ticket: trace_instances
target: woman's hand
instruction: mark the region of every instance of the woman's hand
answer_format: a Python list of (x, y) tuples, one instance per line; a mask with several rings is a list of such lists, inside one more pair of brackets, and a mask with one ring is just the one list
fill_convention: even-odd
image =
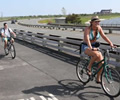
[(117, 48), (117, 46), (113, 45), (112, 44), (111, 48)]
[(110, 43), (111, 48), (117, 48), (117, 46), (115, 46), (115, 45), (111, 43), (111, 45)]
[(98, 51), (98, 48), (92, 48), (92, 51)]

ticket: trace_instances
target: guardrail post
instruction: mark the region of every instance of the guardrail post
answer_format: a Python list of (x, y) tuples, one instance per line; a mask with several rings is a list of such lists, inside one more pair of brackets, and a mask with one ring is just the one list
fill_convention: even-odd
[[(120, 65), (118, 66), (116, 66), (117, 71), (120, 73)], [(120, 62), (120, 59), (116, 59), (116, 62)], [(120, 53), (117, 54), (120, 55)], [(120, 48), (119, 46), (118, 48)]]
[(58, 51), (61, 52), (62, 52), (61, 48), (63, 47), (62, 43), (64, 42), (59, 40), (58, 45)]
[(75, 31), (75, 27), (73, 27), (73, 31)]
[(25, 41), (26, 37), (26, 36), (25, 32), (22, 37), (23, 41)]
[(112, 29), (109, 29), (109, 33), (112, 33)]
[(43, 47), (46, 47), (46, 39), (47, 38), (43, 37)]
[[(116, 66), (117, 71), (120, 72), (120, 65), (118, 66)], [(120, 59), (116, 59), (116, 62), (120, 62)]]
[(67, 27), (65, 27), (65, 30), (67, 30)]
[(34, 43), (35, 38), (34, 37), (36, 36), (32, 35), (31, 38), (31, 43), (35, 44)]

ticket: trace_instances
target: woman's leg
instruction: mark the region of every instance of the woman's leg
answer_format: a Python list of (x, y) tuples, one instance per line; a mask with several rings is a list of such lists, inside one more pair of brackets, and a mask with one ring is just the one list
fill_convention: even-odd
[[(101, 82), (101, 75), (103, 68), (98, 72), (97, 77), (97, 82)], [(99, 56), (97, 60), (95, 61), (99, 61), (103, 60), (103, 56), (102, 56), (101, 52), (99, 52)], [(99, 64), (98, 68), (100, 68), (104, 62), (103, 62)]]
[(86, 55), (91, 56), (91, 58), (90, 62), (88, 66), (89, 72), (90, 70), (89, 74), (91, 74), (91, 68), (93, 63), (98, 59), (100, 54), (99, 55), (99, 51), (94, 51), (88, 48), (88, 49), (85, 50), (85, 54), (88, 54)]

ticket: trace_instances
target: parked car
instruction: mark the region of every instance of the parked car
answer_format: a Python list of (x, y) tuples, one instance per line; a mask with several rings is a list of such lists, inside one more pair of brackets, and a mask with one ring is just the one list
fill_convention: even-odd
[(15, 20), (11, 20), (11, 24), (15, 24), (16, 21)]

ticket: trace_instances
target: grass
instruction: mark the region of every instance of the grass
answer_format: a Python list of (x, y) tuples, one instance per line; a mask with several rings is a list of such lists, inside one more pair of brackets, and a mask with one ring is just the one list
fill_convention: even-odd
[[(116, 18), (120, 17), (120, 14), (109, 14), (107, 15), (98, 15), (100, 19), (109, 19)], [(95, 15), (90, 15), (88, 16), (81, 16), (82, 24), (83, 24), (91, 19), (92, 16), (93, 16)]]
[[(118, 13), (119, 14), (115, 13), (114, 14), (100, 15), (98, 15), (100, 19), (110, 19), (120, 17), (120, 14)], [(94, 16), (96, 15), (90, 14), (88, 15), (80, 15), (81, 20), (81, 24), (85, 24), (85, 22), (89, 21), (93, 15)], [(48, 22), (52, 23), (55, 23), (55, 20), (52, 18), (49, 19), (41, 20), (40, 19), (39, 23), (50, 23)]]
[[(0, 21), (8, 20), (17, 19), (17, 20), (22, 19), (26, 19), (39, 18), (45, 18), (47, 19), (41, 20), (37, 23), (55, 23), (55, 19), (53, 18), (57, 17), (61, 17), (63, 16), (58, 16), (52, 15), (54, 16), (49, 16), (45, 15), (47, 16), (36, 16), (38, 17), (34, 16), (25, 16), (11, 17), (4, 17), (0, 18)], [(111, 13), (113, 14), (102, 15), (98, 15), (100, 19), (110, 19), (120, 17), (120, 13)], [(81, 24), (86, 24), (84, 23), (90, 20), (92, 16), (96, 16), (93, 14), (81, 14), (79, 15), (81, 19)]]
[(55, 23), (55, 21), (52, 17), (52, 19), (46, 19), (38, 21), (38, 23)]

